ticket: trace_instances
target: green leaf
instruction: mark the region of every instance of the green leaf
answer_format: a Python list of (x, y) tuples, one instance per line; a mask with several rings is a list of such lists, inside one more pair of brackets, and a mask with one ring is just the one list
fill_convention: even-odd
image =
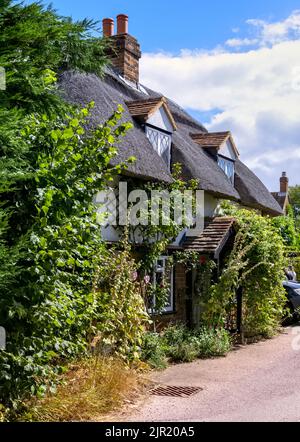
[(63, 132), (63, 136), (62, 134), (63, 139), (67, 140), (72, 138), (73, 136), (74, 138), (74, 133), (73, 129), (69, 127), (70, 128), (66, 128)]

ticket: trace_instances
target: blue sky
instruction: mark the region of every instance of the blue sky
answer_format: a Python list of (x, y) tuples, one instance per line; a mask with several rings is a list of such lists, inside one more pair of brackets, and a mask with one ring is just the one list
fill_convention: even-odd
[(120, 12), (129, 15), (129, 33), (139, 40), (143, 53), (140, 65), (141, 82), (176, 101), (204, 124), (210, 131), (231, 130), (244, 162), (257, 174), (270, 190), (278, 191), (280, 173), (286, 170), (292, 185), (300, 184), (299, 168), (300, 160), (300, 0), (252, 0), (228, 1), (220, 0), (205, 1), (193, 0), (153, 1), (137, 0), (53, 0), (52, 4), (61, 14), (71, 16), (75, 19), (87, 17), (101, 21), (105, 17), (115, 18)]
[(114, 17), (120, 13), (128, 14), (130, 19), (129, 29), (130, 33), (138, 38), (145, 52), (155, 52), (159, 50), (176, 52), (184, 48), (200, 48), (211, 49), (232, 36), (232, 29), (244, 28), (246, 19), (252, 18), (276, 21), (288, 15), (294, 9), (300, 8), (299, 0), (241, 0), (237, 1), (223, 0), (202, 1), (196, 0), (103, 0), (55, 0), (50, 3), (63, 15), (70, 15), (76, 19), (87, 17), (101, 21), (103, 17)]

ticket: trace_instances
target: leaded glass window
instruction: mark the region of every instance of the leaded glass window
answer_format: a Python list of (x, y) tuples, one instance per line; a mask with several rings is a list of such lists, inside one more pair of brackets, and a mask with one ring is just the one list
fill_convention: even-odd
[(235, 168), (234, 161), (231, 160), (221, 156), (218, 156), (218, 163), (219, 167), (223, 170), (232, 183), (234, 183)]
[[(161, 256), (156, 262), (153, 269), (153, 274), (151, 280), (152, 286), (153, 284), (154, 289), (160, 286), (168, 285), (168, 294), (165, 305), (161, 313), (169, 313), (174, 311), (174, 280), (173, 282), (174, 275), (174, 271), (173, 267), (169, 268), (167, 264), (168, 256)], [(156, 303), (155, 294), (149, 301), (149, 312), (155, 313), (155, 307)]]
[(146, 126), (146, 134), (153, 147), (156, 151), (163, 159), (169, 168), (170, 170), (171, 154), (171, 135), (169, 134), (156, 129), (149, 126)]

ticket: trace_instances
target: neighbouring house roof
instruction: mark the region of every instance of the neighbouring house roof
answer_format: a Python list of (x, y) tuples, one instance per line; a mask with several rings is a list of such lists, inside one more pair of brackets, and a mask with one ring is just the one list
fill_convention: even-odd
[(168, 107), (167, 100), (163, 96), (156, 98), (151, 98), (142, 100), (138, 100), (130, 101), (126, 102), (127, 107), (132, 117), (136, 117), (145, 123), (150, 117), (152, 115), (156, 112), (162, 107), (163, 107), (175, 131), (177, 129), (175, 121), (171, 112)]
[(211, 255), (216, 259), (218, 258), (223, 248), (227, 242), (233, 232), (233, 227), (235, 222), (235, 218), (223, 217), (216, 217), (213, 221), (209, 223), (202, 233), (202, 234), (197, 237), (186, 237), (183, 244), (184, 249)]
[[(153, 148), (146, 135), (144, 130), (137, 117), (145, 118), (158, 107), (163, 106), (176, 125), (176, 130), (172, 136), (172, 163), (181, 163), (183, 167), (183, 178), (196, 178), (199, 182), (199, 188), (221, 198), (237, 201), (245, 205), (250, 201), (250, 207), (258, 207), (266, 213), (277, 215), (282, 214), (282, 209), (260, 180), (242, 163), (237, 159), (236, 164), (236, 182), (234, 186), (209, 152), (194, 141), (191, 136), (202, 134), (206, 136), (209, 134), (203, 125), (194, 119), (190, 115), (174, 102), (161, 96), (162, 94), (143, 87), (136, 89), (125, 82), (111, 69), (106, 68), (106, 75), (102, 79), (93, 74), (86, 74), (72, 71), (64, 72), (60, 77), (59, 85), (61, 93), (68, 102), (83, 106), (93, 101), (95, 105), (91, 112), (90, 126), (96, 126), (105, 122), (117, 108), (120, 103), (124, 107), (123, 121), (132, 121), (133, 127), (118, 144), (118, 156), (113, 160), (113, 164), (124, 162), (130, 157), (136, 157), (136, 162), (128, 166), (127, 174), (143, 179), (170, 182), (172, 178), (167, 165)], [(231, 133), (226, 132), (226, 140)]]
[(289, 202), (289, 197), (288, 193), (276, 192), (271, 192), (272, 195), (276, 200), (282, 209), (285, 211), (287, 206), (288, 206)]
[(191, 136), (194, 141), (202, 147), (205, 148), (213, 148), (218, 150), (226, 141), (230, 139), (232, 146), (237, 157), (239, 156), (239, 153), (237, 148), (234, 142), (232, 135), (230, 131), (229, 131), (224, 132), (204, 133), (192, 133)]

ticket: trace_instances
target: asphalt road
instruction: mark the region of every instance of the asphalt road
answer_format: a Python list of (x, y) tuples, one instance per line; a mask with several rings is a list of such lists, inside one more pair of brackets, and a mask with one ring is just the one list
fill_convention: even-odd
[(190, 398), (180, 398), (153, 396), (148, 396), (135, 410), (120, 417), (124, 421), (150, 421), (154, 422), (165, 421), (235, 422), (288, 421), (300, 421), (300, 326), (286, 328), (283, 333), (273, 339), (242, 347), (232, 352), (225, 358), (202, 360), (187, 364), (175, 365), (162, 372), (153, 374), (153, 379), (160, 384), (164, 385), (185, 386), (198, 386), (204, 389)]

